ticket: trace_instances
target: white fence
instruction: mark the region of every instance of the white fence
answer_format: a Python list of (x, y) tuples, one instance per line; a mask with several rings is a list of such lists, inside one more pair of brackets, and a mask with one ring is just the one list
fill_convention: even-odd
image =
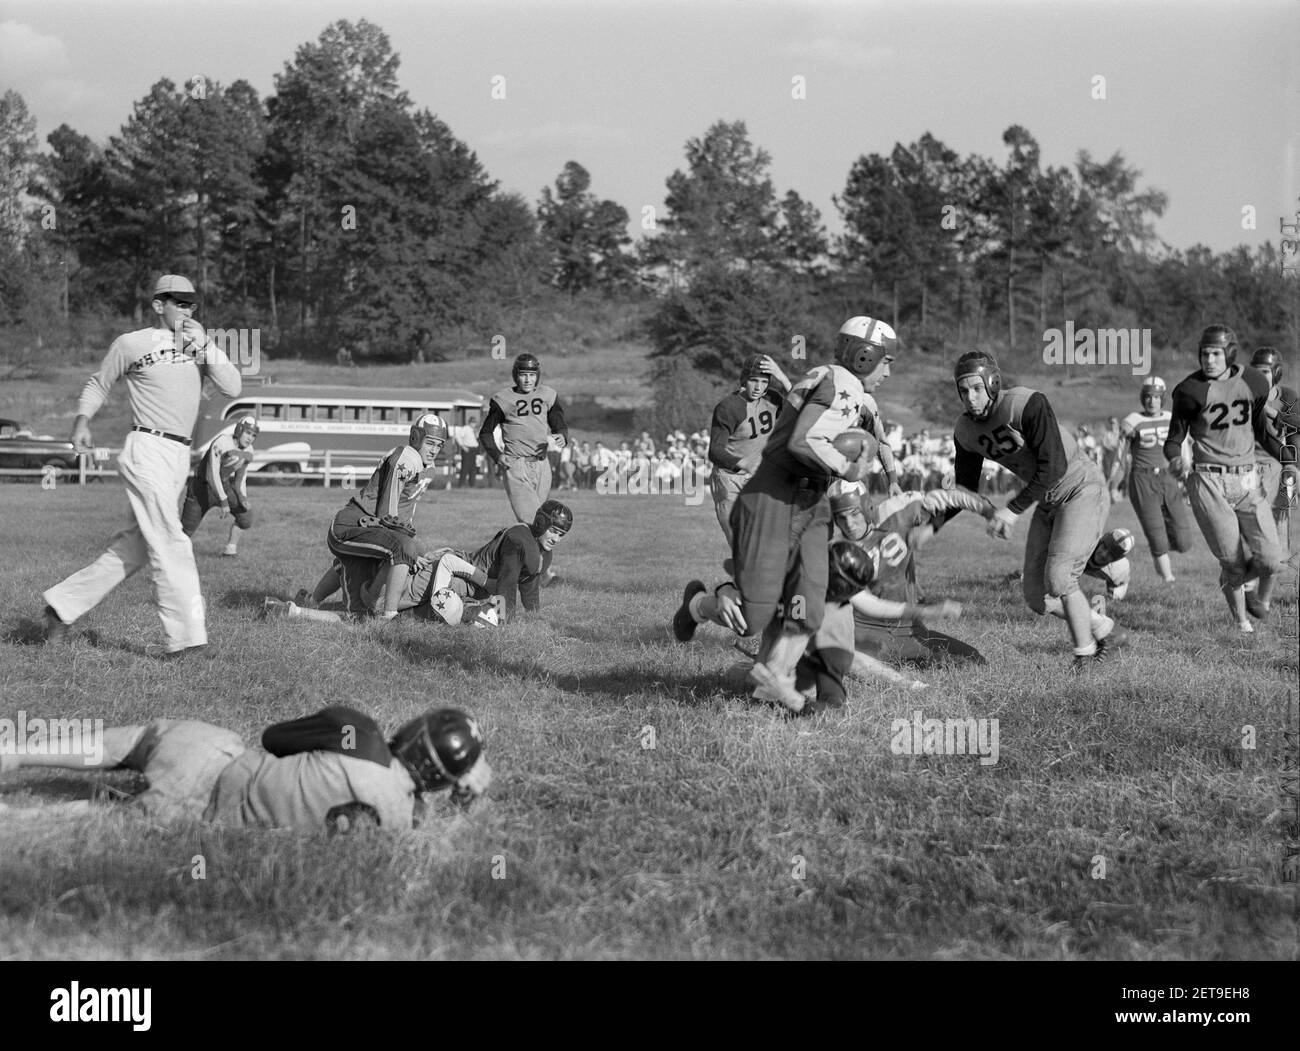
[[(273, 484), (299, 485), (306, 481), (319, 481), (327, 488), (334, 483), (345, 489), (355, 489), (366, 481), (382, 458), (372, 450), (328, 450), (321, 452), (291, 454), (254, 452), (253, 464), (268, 463), (293, 466), (293, 470), (249, 470), (248, 482), (264, 481)], [(0, 468), (0, 478), (37, 478), (44, 484), (74, 483), (84, 485), (88, 482), (118, 477), (119, 472), (107, 465), (121, 452), (119, 448), (109, 449), (99, 448), (79, 456), (77, 468), (48, 465), (37, 468)], [(449, 487), (454, 471), (451, 462), (443, 462), (431, 469), (435, 481), (445, 481)], [(299, 468), (300, 463), (306, 465), (305, 471)]]

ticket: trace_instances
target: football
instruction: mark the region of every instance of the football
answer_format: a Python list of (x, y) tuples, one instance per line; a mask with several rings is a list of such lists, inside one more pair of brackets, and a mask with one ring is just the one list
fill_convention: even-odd
[(835, 449), (852, 461), (856, 461), (859, 457), (865, 444), (874, 440), (868, 432), (859, 428), (850, 428), (835, 437), (832, 442)]
[(429, 604), (436, 615), (445, 623), (449, 625), (456, 625), (461, 623), (463, 612), (463, 603), (461, 597), (449, 588), (443, 588), (435, 592), (431, 598)]

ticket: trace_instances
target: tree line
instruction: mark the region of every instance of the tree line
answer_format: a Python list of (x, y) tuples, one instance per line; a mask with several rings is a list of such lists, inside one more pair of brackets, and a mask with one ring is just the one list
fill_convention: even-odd
[(1295, 282), (1284, 282), (1276, 249), (1177, 249), (1159, 242), (1153, 227), (1169, 203), (1117, 152), (1103, 161), (1080, 151), (1072, 167), (1044, 165), (1034, 135), (1019, 125), (1005, 130), (1003, 157), (960, 156), (928, 132), (913, 143), (858, 157), (833, 201), (844, 229), (830, 237), (819, 211), (795, 192), (774, 187), (769, 153), (751, 141), (744, 121), (719, 121), (685, 144), (685, 166), (667, 177), (665, 200), (633, 249), (625, 207), (594, 195), (590, 172), (571, 160), (535, 205), (504, 191), (442, 119), (414, 105), (398, 82), (399, 59), (379, 26), (337, 21), (288, 61), (265, 100), (247, 83), (160, 81), (138, 102), (118, 135), (102, 146), (65, 124), (50, 134), (42, 152), (21, 96), (9, 91), (0, 102), (0, 324), (40, 333), (79, 311), (139, 313), (151, 276), (162, 268), (193, 275), (222, 324), (270, 328), (280, 353), (329, 356), (345, 346), (357, 356), (409, 360), (451, 351), (448, 333), (486, 343), (507, 319), (550, 297), (614, 294), (643, 304), (661, 401), (689, 400), (693, 378), (731, 376), (746, 354), (796, 349), (813, 361), (828, 348), (837, 318), (867, 312), (894, 322), (909, 347), (934, 354), (980, 345), (1014, 357), (1041, 347), (1042, 332), (1071, 320), (1080, 328), (1150, 328), (1158, 348), (1184, 346), (1205, 324), (1226, 319), (1257, 340), (1292, 347), (1300, 330)]

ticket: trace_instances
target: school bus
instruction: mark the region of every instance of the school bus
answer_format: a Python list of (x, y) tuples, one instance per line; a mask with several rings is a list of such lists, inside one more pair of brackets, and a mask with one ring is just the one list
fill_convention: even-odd
[[(253, 415), (261, 427), (249, 473), (261, 470), (277, 473), (282, 484), (300, 484), (305, 478), (325, 477), (327, 451), (331, 474), (346, 477), (351, 469), (360, 484), (388, 450), (407, 441), (411, 424), (425, 412), (436, 412), (452, 427), (462, 425), (472, 417), (481, 422), (484, 398), (464, 389), (385, 388), (312, 385), (249, 384), (235, 399), (219, 395), (204, 400), (193, 436), (192, 457), (197, 463), (217, 434), (232, 431), (237, 417)], [(436, 479), (450, 476), (452, 447), (449, 441), (429, 471)]]

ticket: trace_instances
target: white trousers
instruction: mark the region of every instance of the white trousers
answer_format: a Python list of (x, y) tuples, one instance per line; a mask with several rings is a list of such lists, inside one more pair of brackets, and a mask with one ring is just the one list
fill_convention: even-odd
[(112, 537), (108, 548), (97, 560), (44, 593), (44, 600), (66, 624), (74, 622), (101, 602), (114, 588), (148, 564), (169, 653), (207, 642), (205, 618), (198, 574), (190, 539), (183, 531), (179, 510), (189, 471), (189, 448), (165, 438), (134, 431), (128, 434), (117, 463), (131, 508), (134, 521)]

